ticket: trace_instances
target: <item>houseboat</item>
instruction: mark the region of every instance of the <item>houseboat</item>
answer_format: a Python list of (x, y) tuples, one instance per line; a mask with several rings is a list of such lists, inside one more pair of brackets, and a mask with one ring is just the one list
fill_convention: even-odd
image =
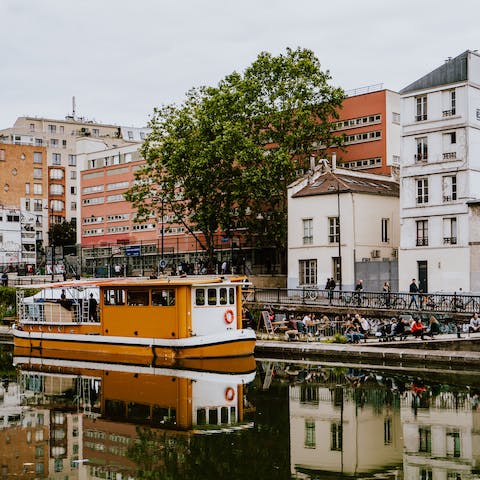
[(15, 347), (29, 350), (63, 352), (71, 358), (81, 359), (86, 358), (101, 361), (155, 363), (159, 359), (173, 365), (180, 360), (237, 357), (253, 355), (256, 337), (252, 329), (242, 328), (242, 281), (238, 279), (212, 278), (170, 278), (157, 279), (132, 278), (69, 282), (44, 285), (35, 296), (25, 297), (21, 288), (17, 290), (17, 308), (18, 320), (13, 330)]

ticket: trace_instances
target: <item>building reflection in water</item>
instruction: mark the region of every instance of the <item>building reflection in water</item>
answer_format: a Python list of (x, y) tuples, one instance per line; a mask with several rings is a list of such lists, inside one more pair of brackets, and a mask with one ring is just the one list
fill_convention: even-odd
[(479, 459), (480, 451), (478, 391), (465, 384), (459, 385), (424, 380), (406, 373), (380, 373), (364, 370), (281, 363), (270, 363), (262, 364), (265, 385), (267, 373), (289, 382), (290, 445), (291, 471), (293, 478), (370, 478), (421, 480), (460, 480), (480, 478)]
[[(48, 478), (63, 479), (102, 478), (112, 480), (134, 477), (139, 470), (147, 471), (161, 465), (174, 471), (180, 471), (183, 460), (187, 454), (192, 436), (219, 434), (253, 426), (251, 422), (244, 421), (245, 408), (244, 387), (255, 378), (255, 363), (253, 358), (236, 362), (236, 374), (230, 374), (226, 362), (208, 365), (215, 371), (205, 370), (203, 362), (197, 370), (190, 370), (73, 362), (62, 360), (30, 358), (17, 358), (18, 382), (13, 382), (1, 390), (0, 407), (0, 480), (11, 478)], [(165, 465), (172, 460), (176, 465)]]

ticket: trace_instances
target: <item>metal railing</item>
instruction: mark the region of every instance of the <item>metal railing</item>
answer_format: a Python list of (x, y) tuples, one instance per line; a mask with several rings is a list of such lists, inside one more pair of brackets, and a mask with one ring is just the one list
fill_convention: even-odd
[(434, 312), (445, 314), (452, 313), (465, 313), (472, 314), (476, 312), (480, 313), (480, 296), (476, 295), (438, 292), (432, 293), (423, 293), (393, 292), (389, 293), (379, 292), (371, 292), (341, 291), (337, 290), (331, 291), (308, 286), (304, 288), (293, 289), (277, 288), (253, 288), (244, 293), (244, 301), (269, 305), (298, 306), (322, 306), (343, 307), (392, 310), (401, 311), (421, 311), (425, 313)]

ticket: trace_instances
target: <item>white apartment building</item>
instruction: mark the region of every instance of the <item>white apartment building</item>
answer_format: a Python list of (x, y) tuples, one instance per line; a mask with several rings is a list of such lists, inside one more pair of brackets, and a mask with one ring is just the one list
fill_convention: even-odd
[(328, 277), (333, 277), (343, 290), (352, 290), (357, 280), (362, 278), (366, 290), (381, 291), (384, 281), (390, 281), (392, 288), (396, 287), (397, 250), (399, 241), (399, 184), (390, 177), (336, 168), (335, 159), (331, 169), (325, 159), (322, 164), (314, 168), (312, 173), (290, 185), (288, 191), (288, 288), (300, 288), (314, 285), (324, 289)]
[(480, 55), (475, 51), (467, 51), (454, 58), (446, 60), (444, 64), (401, 90), (403, 132), (402, 137), (400, 202), (401, 236), (399, 254), (399, 290), (406, 290), (412, 278), (418, 279), (420, 289), (424, 291), (480, 291), (480, 220), (478, 207), (480, 198)]
[(15, 266), (20, 263), (32, 266), (32, 269), (36, 264), (36, 252), (35, 215), (27, 212), (23, 212), (17, 208), (9, 208), (2, 205), (0, 208), (0, 268), (4, 269), (11, 265)]

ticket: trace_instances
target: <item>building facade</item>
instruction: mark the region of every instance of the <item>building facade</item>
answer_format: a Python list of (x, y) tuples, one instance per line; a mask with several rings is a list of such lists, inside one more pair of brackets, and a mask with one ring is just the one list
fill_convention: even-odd
[(480, 291), (480, 231), (478, 227), (478, 208), (477, 203), (480, 193), (480, 56), (476, 52), (466, 51), (401, 90), (403, 127), (401, 170), (401, 238), (399, 256), (400, 289), (407, 289), (412, 278), (418, 279), (421, 291)]
[(336, 168), (335, 161), (331, 167), (326, 162), (314, 168), (314, 173), (290, 185), (288, 192), (288, 288), (301, 288), (305, 286), (317, 286), (323, 289), (328, 278), (334, 277), (338, 286), (345, 290), (353, 289), (360, 273), (366, 289), (373, 291), (380, 291), (384, 281), (389, 281), (394, 288), (396, 281), (396, 263), (399, 238), (399, 212), (398, 183), (388, 177)]
[[(388, 175), (399, 168), (401, 127), (400, 122), (400, 97), (398, 93), (384, 89), (380, 85), (345, 92), (347, 95), (339, 112), (339, 118), (335, 123), (336, 132), (345, 136), (344, 149), (336, 150), (338, 167), (355, 170), (360, 170), (368, 173)], [(332, 153), (331, 148), (327, 153)]]

